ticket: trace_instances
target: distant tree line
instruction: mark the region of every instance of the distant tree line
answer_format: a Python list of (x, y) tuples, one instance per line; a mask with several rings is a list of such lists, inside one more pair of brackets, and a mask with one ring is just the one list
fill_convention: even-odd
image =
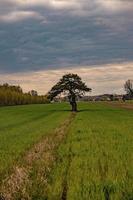
[(18, 86), (10, 85), (6, 83), (2, 85), (0, 85), (0, 106), (6, 106), (17, 105), (34, 104), (39, 104), (48, 103), (49, 101), (46, 96), (41, 95), (43, 96), (38, 95), (37, 91), (33, 90), (29, 91), (31, 92), (26, 93), (25, 94), (20, 86)]
[[(86, 86), (85, 83), (82, 82), (80, 77), (76, 74), (67, 74), (62, 77), (62, 78), (56, 85), (52, 87), (51, 91), (46, 95), (38, 95), (37, 91), (33, 90), (29, 91), (28, 93), (24, 93), (21, 87), (20, 86), (10, 85), (7, 83), (0, 85), (0, 106), (20, 105), (31, 104), (39, 104), (50, 103), (51, 100), (59, 94), (63, 92), (67, 93), (67, 96), (72, 107), (72, 110), (75, 110), (76, 112), (77, 108), (76, 99), (81, 96), (84, 96), (84, 93), (92, 90)], [(123, 101), (133, 99), (133, 80), (127, 80), (124, 85), (124, 88), (127, 94), (123, 95)], [(109, 96), (111, 101), (114, 101), (116, 97), (113, 95), (111, 95)]]

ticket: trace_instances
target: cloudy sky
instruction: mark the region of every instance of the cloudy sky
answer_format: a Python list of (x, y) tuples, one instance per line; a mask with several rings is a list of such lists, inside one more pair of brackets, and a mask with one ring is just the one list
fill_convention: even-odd
[(25, 91), (32, 89), (36, 89), (40, 93), (46, 93), (55, 82), (65, 73), (78, 73), (87, 83), (93, 90), (92, 94), (105, 93), (123, 93), (123, 83), (128, 79), (133, 79), (133, 0), (0, 0), (0, 83), (7, 82), (21, 85)]

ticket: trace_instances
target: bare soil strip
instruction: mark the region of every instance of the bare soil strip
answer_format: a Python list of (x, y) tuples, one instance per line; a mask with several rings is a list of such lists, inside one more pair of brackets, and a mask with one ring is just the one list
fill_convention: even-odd
[(55, 129), (54, 133), (53, 133), (41, 140), (38, 144), (34, 145), (32, 149), (28, 151), (22, 160), (23, 160), (23, 164), (19, 164), (15, 166), (14, 166), (12, 174), (4, 180), (3, 181), (1, 186), (0, 187), (0, 200), (15, 200), (17, 195), (19, 197), (16, 199), (25, 199), (30, 200), (31, 198), (28, 194), (26, 190), (26, 186), (31, 184), (30, 181), (30, 174), (32, 170), (35, 163), (39, 160), (43, 159), (43, 163), (45, 160), (45, 164), (43, 167), (46, 169), (43, 169), (43, 177), (41, 174), (42, 169), (38, 169), (39, 179), (43, 178), (42, 179), (42, 181), (47, 183), (47, 176), (55, 162), (57, 158), (56, 159), (55, 151), (61, 143), (62, 141), (65, 137), (72, 122), (75, 117), (76, 113), (72, 113), (69, 117), (59, 128)]
[(133, 110), (133, 103), (119, 102), (113, 102), (115, 103), (111, 102), (108, 102), (107, 104), (112, 106), (115, 107), (126, 109), (131, 110)]

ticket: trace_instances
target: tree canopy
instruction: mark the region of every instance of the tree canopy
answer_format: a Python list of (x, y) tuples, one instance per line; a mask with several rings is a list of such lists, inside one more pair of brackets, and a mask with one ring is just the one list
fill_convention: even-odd
[(132, 97), (133, 97), (133, 80), (127, 80), (124, 86), (125, 90), (127, 92), (127, 96), (128, 95)]
[(57, 84), (53, 86), (51, 90), (50, 90), (48, 94), (50, 99), (52, 100), (55, 97), (61, 93), (67, 94), (69, 101), (72, 107), (72, 111), (77, 111), (77, 107), (76, 100), (77, 97), (82, 97), (86, 92), (90, 92), (91, 90), (91, 88), (88, 88), (86, 84), (83, 82), (82, 81), (80, 77), (76, 74), (67, 74), (63, 76)]

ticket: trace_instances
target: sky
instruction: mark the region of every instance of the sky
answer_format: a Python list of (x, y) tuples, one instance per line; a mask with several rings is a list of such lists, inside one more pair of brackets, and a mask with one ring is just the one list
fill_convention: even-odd
[(0, 83), (9, 82), (7, 83), (19, 85), (26, 91), (33, 89), (37, 90), (40, 94), (44, 94), (66, 73), (78, 73), (88, 86), (92, 88), (92, 94), (111, 93), (123, 93), (124, 91), (123, 86), (125, 81), (129, 79), (133, 79), (133, 5), (133, 0), (48, 0), (0, 0)]

